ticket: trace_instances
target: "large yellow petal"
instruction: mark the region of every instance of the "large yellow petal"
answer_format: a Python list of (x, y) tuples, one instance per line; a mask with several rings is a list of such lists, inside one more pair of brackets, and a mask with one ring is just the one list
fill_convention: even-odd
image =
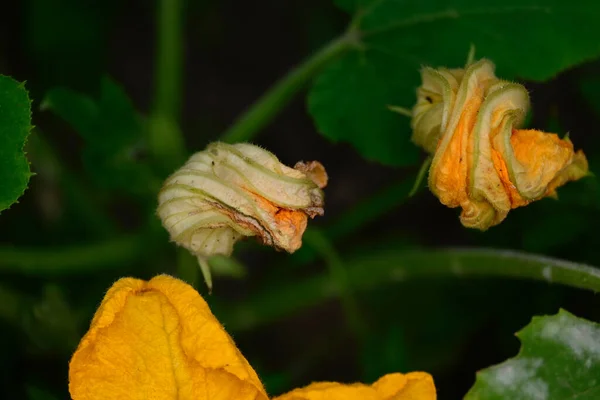
[(385, 375), (376, 382), (373, 385), (382, 400), (436, 400), (436, 391), (432, 376), (424, 372), (412, 372), (407, 374), (395, 373)]
[(381, 378), (371, 386), (359, 383), (351, 384), (345, 384), (330, 382), (322, 382), (314, 383), (303, 388), (296, 389), (274, 399), (275, 400), (436, 400), (436, 392), (432, 377), (428, 374), (423, 372), (415, 372), (407, 374), (395, 373), (386, 375)]
[(162, 274), (148, 282), (130, 278), (122, 278), (110, 288), (92, 321), (91, 326), (72, 358), (69, 367), (69, 389), (73, 400), (138, 400), (187, 400), (267, 400), (267, 395), (257, 375), (237, 349), (233, 341), (213, 315), (206, 303), (192, 287), (181, 281)]

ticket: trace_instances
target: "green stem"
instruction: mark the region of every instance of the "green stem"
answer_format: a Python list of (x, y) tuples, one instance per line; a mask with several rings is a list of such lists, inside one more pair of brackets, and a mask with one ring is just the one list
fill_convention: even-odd
[(153, 245), (141, 236), (124, 236), (102, 242), (84, 245), (75, 245), (58, 249), (54, 248), (45, 249), (39, 248), (16, 248), (9, 246), (0, 246), (0, 272), (10, 272), (28, 275), (47, 276), (75, 273), (88, 273), (95, 270), (112, 268), (119, 269), (127, 268), (131, 262), (139, 262), (145, 251)]
[(180, 112), (182, 85), (182, 42), (183, 38), (182, 25), (183, 7), (182, 0), (158, 0), (157, 16), (157, 41), (155, 86), (154, 107), (154, 112), (177, 120)]
[(259, 131), (271, 122), (274, 117), (286, 106), (297, 92), (304, 88), (309, 81), (326, 65), (336, 59), (347, 50), (358, 44), (358, 36), (356, 32), (350, 31), (331, 42), (281, 79), (263, 95), (248, 109), (242, 115), (223, 135), (221, 140), (230, 143), (251, 141)]
[(427, 174), (428, 170), (433, 158), (432, 156), (428, 156), (423, 162), (421, 166), (417, 175), (417, 177), (411, 190), (408, 195), (408, 197), (413, 197), (419, 190), (421, 186), (421, 184), (424, 179), (426, 174)]
[[(482, 249), (455, 249), (396, 251), (379, 252), (344, 262), (350, 284), (356, 290), (369, 290), (387, 283), (391, 283), (418, 277), (443, 276), (470, 277), (497, 277), (534, 280), (556, 283), (586, 290), (600, 291), (600, 269), (583, 264), (574, 263), (553, 258), (506, 250)], [(339, 297), (344, 293), (338, 282), (332, 282), (328, 275), (321, 274), (310, 278), (275, 287), (264, 288), (259, 294), (240, 302), (226, 313), (220, 313), (223, 317), (225, 325), (232, 331), (250, 330), (267, 324), (292, 314), (296, 311)]]
[(182, 96), (183, 22), (184, 0), (157, 0), (158, 4), (156, 12), (157, 34), (157, 41), (154, 104), (152, 114), (150, 118), (149, 141), (154, 154), (160, 159), (167, 168), (171, 168), (182, 160), (185, 154), (184, 141), (178, 126)]

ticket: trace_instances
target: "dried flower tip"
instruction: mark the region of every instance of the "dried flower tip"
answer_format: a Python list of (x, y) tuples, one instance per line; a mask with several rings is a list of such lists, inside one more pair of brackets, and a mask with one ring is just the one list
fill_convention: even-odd
[(295, 164), (294, 169), (298, 170), (306, 174), (308, 178), (312, 180), (319, 188), (323, 189), (327, 185), (328, 181), (328, 176), (323, 165), (317, 161), (305, 162), (301, 161)]
[(261, 243), (292, 253), (301, 246), (301, 239), (306, 227), (308, 217), (323, 215), (324, 195), (321, 189), (328, 180), (323, 166), (319, 162), (299, 163), (297, 169), (286, 167), (271, 153), (257, 146), (245, 143), (231, 145), (215, 141), (204, 150), (193, 155), (186, 164), (167, 179), (159, 195), (158, 213), (165, 227), (171, 235), (171, 239), (205, 261), (208, 257), (218, 254), (229, 256), (236, 241), (242, 237), (256, 236)]

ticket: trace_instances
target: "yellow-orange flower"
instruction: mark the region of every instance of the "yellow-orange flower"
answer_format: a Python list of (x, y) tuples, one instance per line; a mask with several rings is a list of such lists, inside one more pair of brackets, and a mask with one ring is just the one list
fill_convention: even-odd
[[(145, 399), (150, 400), (268, 400), (267, 395), (256, 373), (236, 347), (233, 341), (213, 315), (206, 303), (192, 287), (181, 281), (162, 274), (147, 282), (131, 278), (124, 278), (115, 283), (107, 293), (92, 321), (90, 329), (81, 341), (71, 360), (69, 368), (69, 389), (73, 400)], [(384, 376), (371, 386), (362, 384), (316, 383), (280, 396), (276, 400), (393, 400), (436, 400), (436, 392), (431, 376), (422, 372), (404, 374), (397, 373)]]
[(582, 151), (575, 152), (569, 139), (560, 139), (557, 135), (534, 130), (519, 129), (529, 108), (529, 95), (522, 85), (501, 80), (495, 76), (493, 63), (484, 59), (462, 69), (442, 69), (423, 68), (422, 73), (422, 86), (417, 90), (418, 100), (412, 112), (413, 141), (433, 155), (428, 182), (431, 190), (446, 206), (463, 208), (460, 218), (464, 226), (485, 230), (502, 222), (511, 209), (525, 205), (544, 197), (556, 195), (555, 189), (569, 181), (580, 179), (588, 173), (588, 163)]

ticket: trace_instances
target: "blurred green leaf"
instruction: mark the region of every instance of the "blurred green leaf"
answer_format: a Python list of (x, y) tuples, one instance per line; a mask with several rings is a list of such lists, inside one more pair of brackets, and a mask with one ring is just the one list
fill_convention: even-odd
[(552, 316), (534, 317), (531, 323), (517, 334), (522, 343), (521, 350), (517, 356), (501, 364), (489, 368), (478, 373), (476, 383), (464, 399), (468, 400), (499, 400), (504, 399), (523, 400), (546, 399), (569, 399), (590, 400), (600, 398), (600, 325), (574, 316), (562, 309), (557, 315)]
[(214, 275), (217, 276), (227, 277), (237, 279), (241, 279), (247, 277), (247, 270), (246, 266), (239, 261), (233, 257), (229, 257), (222, 255), (216, 255), (209, 258), (208, 262)]
[[(355, 35), (360, 43), (355, 49), (328, 67), (316, 80), (308, 98), (309, 109), (320, 132), (333, 141), (343, 140), (352, 143), (365, 158), (396, 166), (415, 163), (418, 150), (409, 142), (409, 120), (390, 112), (385, 106), (392, 105), (411, 107), (415, 100), (415, 89), (420, 83), (418, 72), (422, 65), (460, 67), (464, 65), (470, 44), (475, 45), (478, 56), (490, 58), (497, 64), (499, 76), (506, 79), (522, 78), (534, 80), (545, 80), (563, 70), (600, 54), (600, 44), (595, 33), (596, 16), (600, 10), (600, 3), (590, 0), (579, 2), (577, 6), (557, 0), (502, 1), (498, 0), (475, 6), (471, 0), (461, 0), (447, 6), (437, 2), (406, 2), (390, 0), (337, 0), (337, 4), (346, 10), (356, 12), (348, 35)], [(514, 27), (527, 27), (527, 36)]]
[(36, 351), (47, 352), (51, 352), (55, 351), (69, 353), (75, 349), (80, 338), (79, 327), (80, 320), (75, 314), (65, 298), (60, 287), (52, 284), (45, 285), (42, 298), (34, 304), (30, 311), (22, 316), (23, 318), (22, 323), (23, 329)]
[[(418, 160), (419, 150), (409, 142), (408, 130), (409, 120), (388, 110), (385, 105), (405, 103), (405, 93), (397, 88), (407, 84), (406, 76), (402, 70), (402, 64), (388, 55), (373, 53), (368, 55), (354, 51), (324, 71), (317, 79), (309, 95), (309, 109), (314, 118), (320, 132), (333, 141), (343, 140), (351, 142), (363, 156), (370, 160), (375, 160), (394, 165), (412, 165)], [(409, 90), (409, 96), (414, 95), (414, 90)], [(414, 78), (413, 85), (418, 81)]]
[(112, 80), (106, 77), (102, 80), (100, 94), (97, 100), (65, 88), (57, 88), (49, 91), (40, 108), (51, 110), (70, 124), (85, 140), (83, 159), (86, 169), (99, 185), (109, 189), (120, 190), (136, 194), (146, 194), (155, 182), (152, 176), (149, 166), (140, 159), (145, 148), (142, 121), (124, 90)]
[(399, 323), (395, 322), (384, 330), (378, 328), (378, 334), (374, 335), (368, 335), (364, 344), (361, 361), (364, 370), (363, 375), (363, 379), (368, 382), (375, 381), (380, 377), (387, 373), (408, 370), (409, 365), (407, 351), (407, 343), (402, 327)]
[(6, 76), (0, 75), (0, 206), (0, 211), (7, 209), (12, 204), (24, 193), (31, 175), (30, 169), (23, 148), (31, 129), (31, 103), (24, 85)]
[(28, 386), (27, 389), (27, 399), (30, 400), (57, 400), (57, 397), (47, 391), (34, 386)]
[(114, 26), (113, 19), (115, 11), (121, 2), (115, 0), (93, 1), (67, 0), (25, 0), (18, 2), (23, 4), (23, 47), (32, 64), (36, 67), (34, 84), (38, 87), (48, 85), (66, 85), (81, 88), (87, 88), (97, 81), (105, 69), (107, 44), (109, 37), (107, 33)]

